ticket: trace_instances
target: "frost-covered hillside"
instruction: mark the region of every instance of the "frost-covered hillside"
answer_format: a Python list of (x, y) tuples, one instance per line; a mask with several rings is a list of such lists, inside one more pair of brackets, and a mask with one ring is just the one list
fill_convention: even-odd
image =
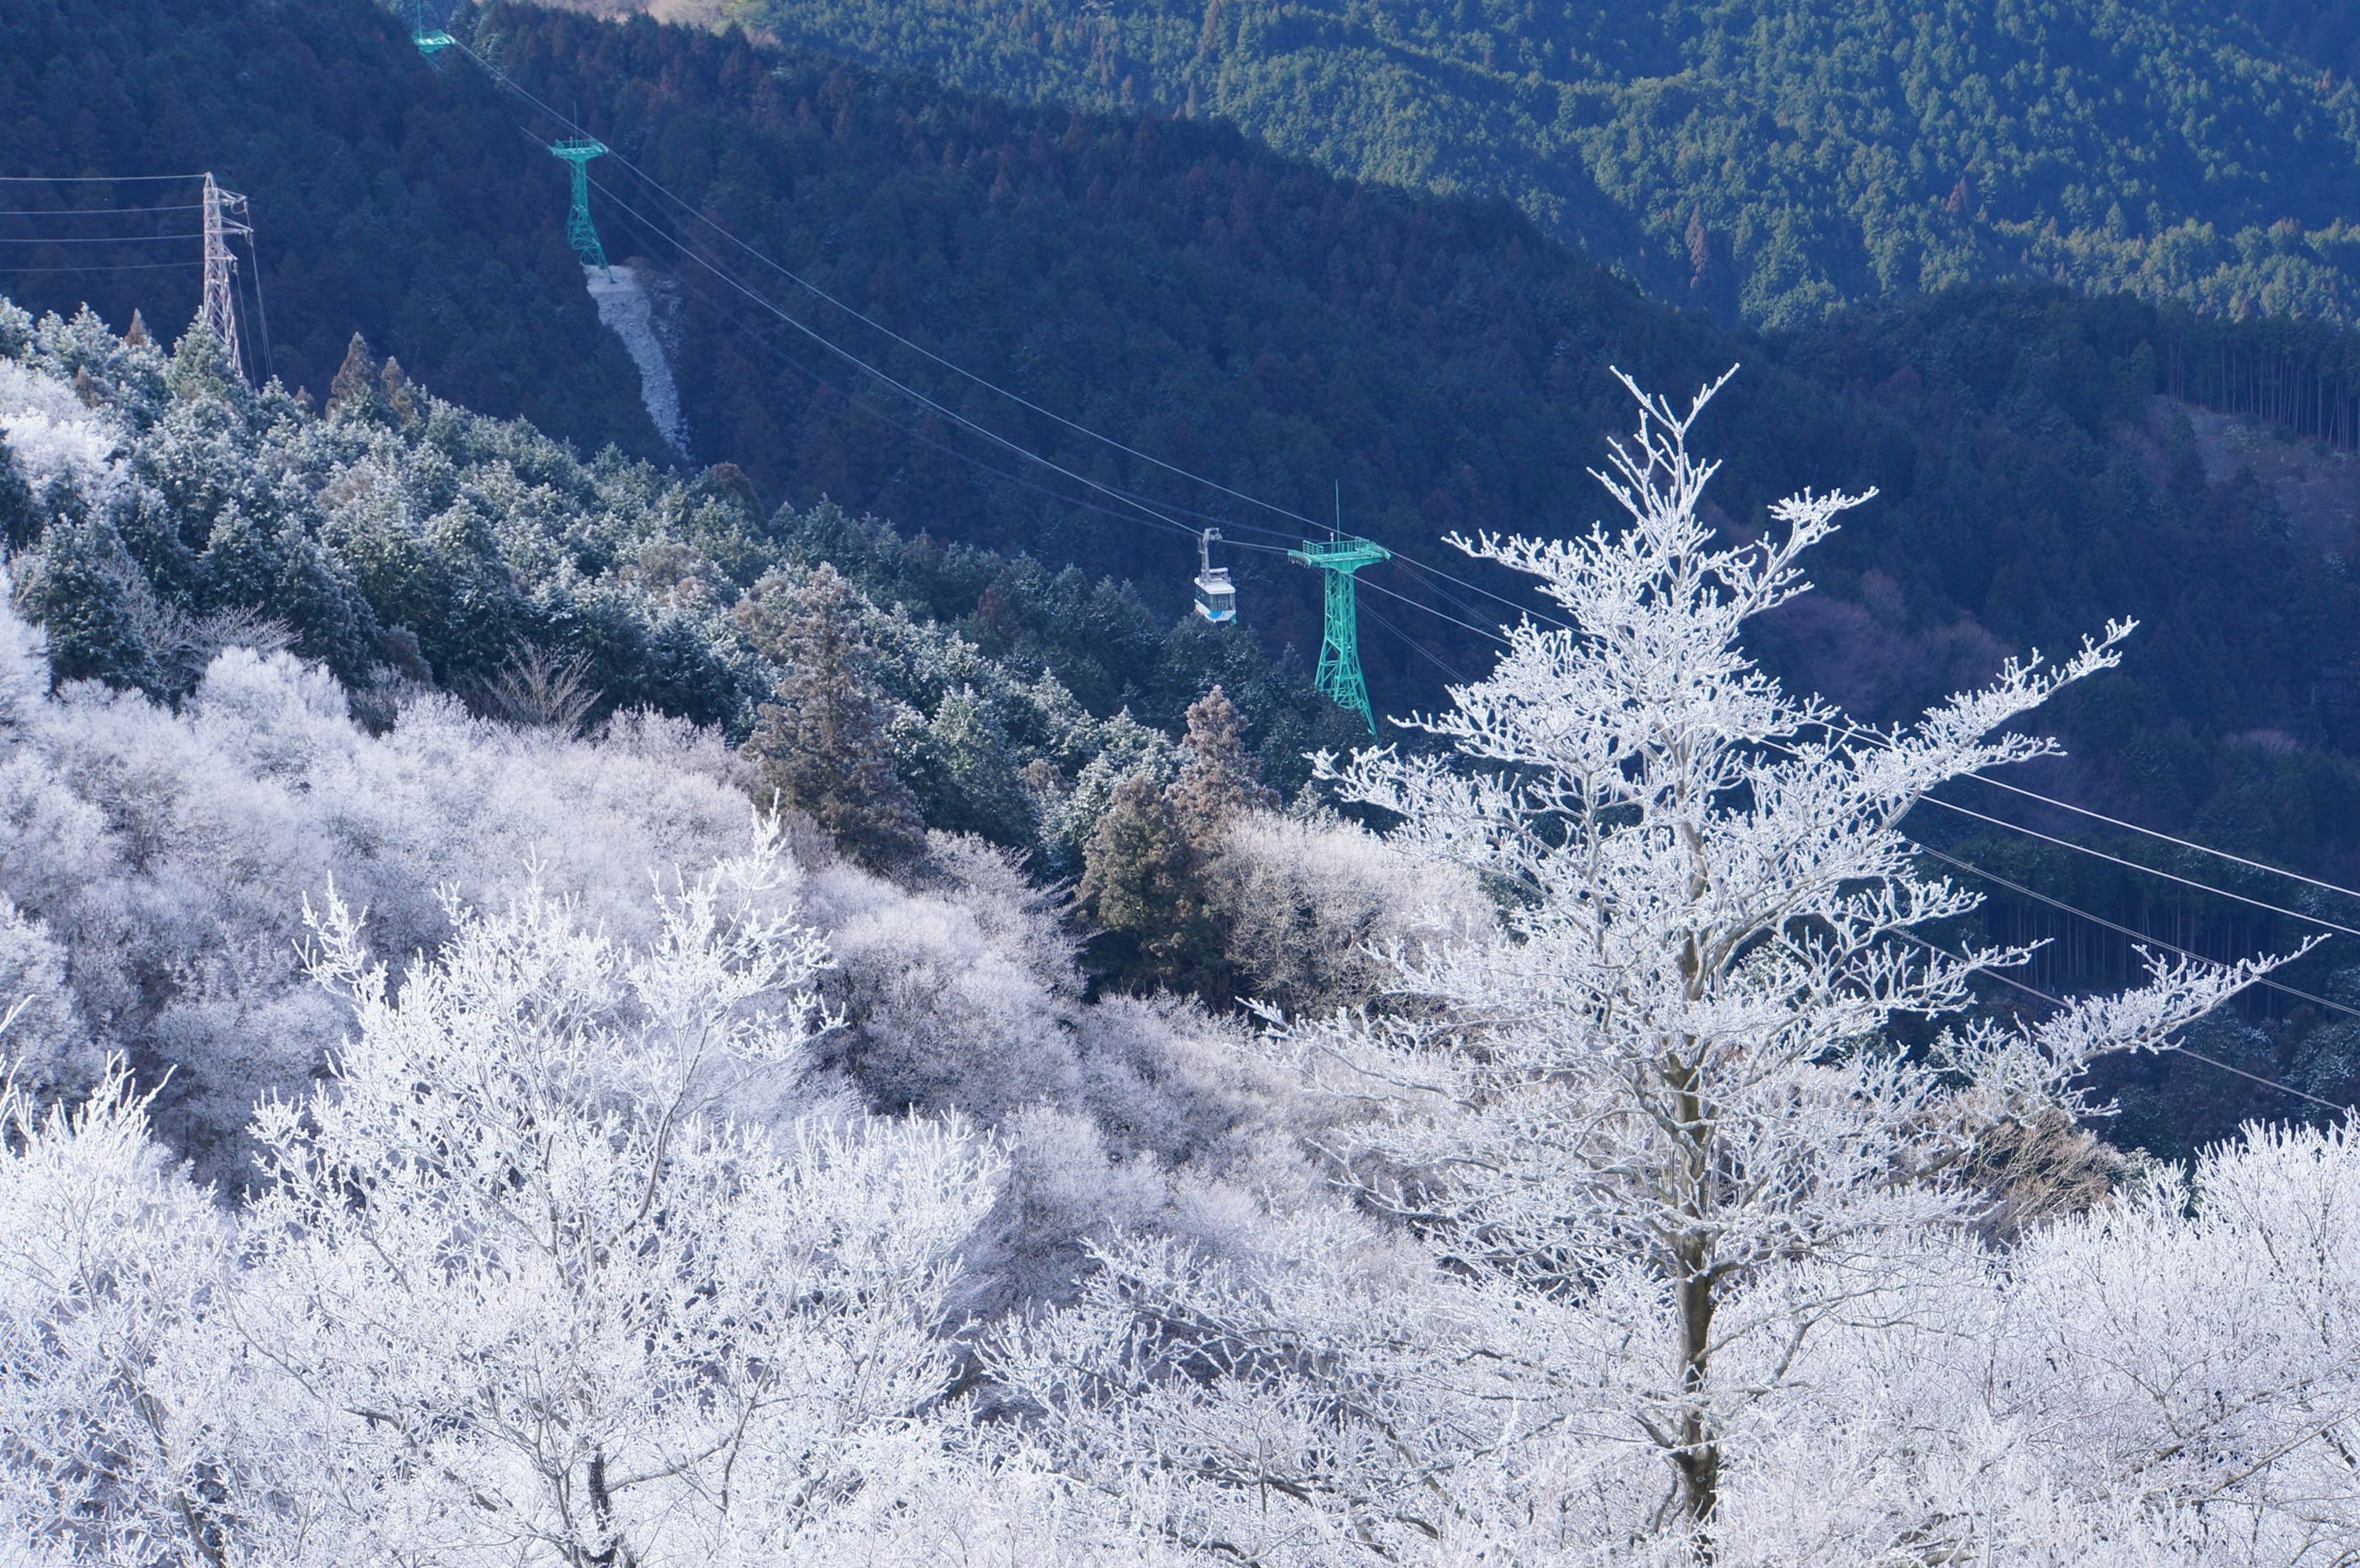
[[(1797, 495), (1744, 541), (1713, 534), (1682, 409), (1652, 400), (1609, 464), (1629, 518), (1617, 533), (1474, 547), (1537, 583), (1573, 629), (1530, 626), (1407, 747), (1321, 758), (1318, 790), (1387, 826), (1379, 835), (1266, 787), (1238, 706), (1208, 681), (1175, 735), (1076, 701), (1005, 613), (1002, 656), (858, 586), (925, 547), (833, 517), (808, 533), (755, 526), (727, 474), (686, 485), (439, 404), (356, 348), (324, 415), (229, 380), (201, 334), (169, 355), (96, 323), (0, 315), (0, 501), (14, 574), (0, 621), (0, 1559), (48, 1564), (2308, 1564), (2359, 1551), (2360, 1147), (2348, 1124), (2253, 1128), (2183, 1170), (2107, 1149), (2082, 1072), (2106, 1055), (2163, 1053), (2276, 962), (2158, 962), (2138, 986), (2035, 1012), (1988, 1006), (1988, 982), (2026, 957), (1973, 932), (1974, 895), (1927, 870), (1897, 821), (1940, 783), (2044, 755), (2038, 710), (2114, 667), (2125, 624), (1872, 736), (1765, 677), (1740, 644), (1856, 497)], [(802, 553), (815, 537), (859, 548), (843, 573)], [(943, 830), (970, 810), (1008, 841)]]

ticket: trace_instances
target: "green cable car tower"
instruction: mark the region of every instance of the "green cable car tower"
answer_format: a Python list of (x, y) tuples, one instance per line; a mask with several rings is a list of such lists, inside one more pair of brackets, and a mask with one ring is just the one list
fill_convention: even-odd
[(585, 267), (595, 267), (610, 278), (607, 260), (589, 212), (586, 166), (591, 160), (606, 155), (609, 149), (603, 144), (590, 137), (574, 137), (559, 141), (551, 147), (551, 154), (571, 165), (572, 203), (567, 230), (569, 243)]
[(442, 50), (453, 47), (455, 39), (442, 27), (430, 27), (425, 18), (422, 0), (412, 0), (413, 43), (429, 60), (434, 60)]
[(1356, 572), (1365, 567), (1392, 558), (1390, 550), (1363, 538), (1341, 538), (1324, 542), (1305, 541), (1303, 549), (1287, 552), (1291, 560), (1320, 571), (1326, 575), (1325, 629), (1315, 688), (1346, 709), (1360, 715), (1373, 735), (1377, 731), (1358, 652)]

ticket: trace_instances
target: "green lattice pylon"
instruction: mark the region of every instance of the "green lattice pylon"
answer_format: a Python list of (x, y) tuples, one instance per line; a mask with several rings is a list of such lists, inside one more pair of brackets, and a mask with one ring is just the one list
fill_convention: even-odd
[(572, 204), (566, 234), (574, 250), (585, 267), (595, 267), (607, 275), (608, 263), (589, 212), (586, 166), (588, 162), (609, 152), (605, 145), (586, 136), (561, 140), (551, 147), (552, 155), (569, 163), (572, 176)]
[(432, 60), (442, 51), (453, 46), (455, 41), (448, 32), (440, 27), (429, 27), (425, 17), (422, 0), (412, 0), (413, 42), (422, 54)]
[(1324, 638), (1315, 681), (1316, 688), (1342, 707), (1360, 716), (1373, 736), (1376, 728), (1358, 651), (1356, 572), (1363, 567), (1390, 559), (1391, 551), (1363, 538), (1344, 538), (1323, 542), (1306, 540), (1303, 549), (1287, 552), (1291, 560), (1321, 571), (1326, 576)]

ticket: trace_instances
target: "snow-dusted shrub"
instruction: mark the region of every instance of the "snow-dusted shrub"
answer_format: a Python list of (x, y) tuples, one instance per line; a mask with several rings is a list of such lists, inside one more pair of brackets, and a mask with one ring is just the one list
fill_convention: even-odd
[(1293, 1013), (1367, 1005), (1398, 981), (1400, 957), (1415, 957), (1436, 942), (1463, 939), (1486, 930), (1495, 913), (1472, 876), (1459, 868), (1424, 864), (1348, 822), (1291, 820), (1270, 812), (1247, 812), (1228, 822), (1205, 875), (1224, 933), (1224, 955), (1249, 994)]
[[(453, 907), (453, 937), (395, 990), (361, 943), (358, 911), (332, 898), (312, 917), (314, 975), (344, 992), (354, 1026), (318, 1092), (262, 1108), (267, 1182), (233, 1214), (216, 1210), (148, 1138), (143, 1108), (118, 1071), (72, 1114), (0, 1091), (0, 1551), (13, 1562), (251, 1562), (299, 1568), (402, 1561), (560, 1567), (592, 1561), (844, 1565), (950, 1561), (1010, 1567), (1164, 1562), (1159, 1547), (1096, 1510), (1085, 1533), (1062, 1481), (983, 1460), (950, 1386), (958, 1364), (944, 1329), (958, 1246), (995, 1200), (1000, 1158), (956, 1122), (872, 1119), (842, 1110), (808, 1074), (806, 1045), (831, 1026), (809, 988), (825, 945), (791, 918), (775, 828), (708, 876), (653, 900), (650, 941), (627, 945), (585, 926), (574, 903), (531, 887), (497, 913)], [(734, 1117), (731, 1105), (804, 1105), (770, 1129)]]
[(224, 1219), (148, 1137), (142, 1104), (120, 1071), (106, 1073), (77, 1107), (40, 1106), (18, 1088), (0, 1089), (0, 1560), (99, 1563), (195, 1561), (225, 1544), (229, 1514), (279, 1456), (264, 1450), (239, 1463), (235, 1437), (253, 1412), (247, 1390), (230, 1372), (214, 1316), (234, 1243)]
[(259, 1094), (300, 1092), (319, 1070), (337, 1024), (336, 1006), (302, 976), (296, 956), (300, 899), (335, 888), (370, 909), (372, 940), (395, 963), (439, 947), (450, 933), (440, 890), (494, 904), (535, 877), (626, 935), (646, 935), (648, 874), (670, 866), (693, 875), (745, 846), (751, 821), (719, 744), (655, 720), (624, 724), (612, 746), (581, 745), (483, 723), (441, 697), (412, 703), (388, 734), (371, 736), (353, 721), (333, 679), (288, 655), (222, 654), (181, 713), (90, 685), (20, 707), (11, 751), (0, 763), (0, 889), (68, 951), (73, 1005), (148, 1084), (164, 1084), (156, 1110), (165, 1132), (211, 1172), (235, 1176), (245, 1163), (235, 1137)]

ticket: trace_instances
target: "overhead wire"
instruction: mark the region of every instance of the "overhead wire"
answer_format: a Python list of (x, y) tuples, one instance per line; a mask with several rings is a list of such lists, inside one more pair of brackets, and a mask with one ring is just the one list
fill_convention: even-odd
[(1100, 503), (1060, 492), (933, 438), (914, 425), (895, 418), (876, 405), (842, 387), (776, 342), (752, 329), (746, 321), (699, 290), (694, 282), (684, 277), (682, 283), (724, 322), (739, 330), (748, 341), (758, 343), (781, 364), (814, 385), (837, 393), (849, 409), (898, 432), (927, 448), (1001, 481), (1010, 483), (1066, 506), (1120, 521), (1138, 523), (1143, 520), (1129, 512), (1118, 511)]
[[(1319, 526), (1306, 515), (1222, 484), (1087, 427), (956, 364), (875, 320), (751, 245), (664, 185), (627, 156), (608, 149), (617, 164), (673, 208), (815, 298), (897, 343), (971, 383), (1090, 439), (1199, 485), (1310, 527)], [(675, 249), (717, 279), (859, 371), (1022, 461), (1038, 464), (1133, 510), (1109, 515), (1197, 536), (1169, 513), (1179, 512), (1232, 528), (1275, 531), (1168, 503), (1153, 503), (1050, 460), (952, 408), (844, 347), (720, 267), (697, 250), (673, 239)], [(2339, 932), (2360, 936), (2360, 930), (2114, 856), (1928, 796), (1928, 803), (2124, 866)], [(1529, 618), (1569, 631), (1570, 624), (1400, 552), (1393, 552), (1407, 570), (1424, 576), (1447, 601), (1452, 598), (1438, 584), (1450, 583), (1519, 611)], [(585, 135), (579, 123), (542, 100), (462, 42), (455, 47), (499, 83), (560, 125)], [(1369, 580), (1369, 588), (1468, 632), (1508, 646), (1507, 637)], [(594, 188), (650, 234), (664, 232), (610, 186), (593, 180)], [(1983, 780), (2050, 804), (2139, 831), (2151, 833), (2017, 787)], [(1449, 669), (1371, 607), (1371, 617), (1448, 672)], [(2161, 838), (2263, 870), (2279, 870), (2156, 833)], [(1282, 548), (1232, 538), (1231, 546), (1280, 553)], [(2281, 873), (2332, 891), (2349, 891), (2300, 874)]]
[[(970, 370), (883, 324), (755, 246), (670, 189), (624, 154), (609, 147), (607, 155), (661, 199), (767, 267), (831, 306), (902, 346), (977, 386), (1051, 419), (1061, 426), (1196, 485), (1315, 528), (1320, 526), (1317, 520), (1295, 509), (1273, 503), (1152, 454), (1070, 419)], [(498, 66), (460, 41), (453, 46), (495, 80), (559, 125), (580, 136), (588, 133), (572, 115), (563, 114), (508, 75)], [(1564, 625), (1475, 583), (1471, 583), (1397, 551), (1393, 554), (1407, 567), (1445, 582), (1449, 582), (1552, 624)], [(1176, 511), (1229, 528), (1248, 528), (1279, 537), (1275, 530), (1166, 502), (1147, 503), (1127, 491), (1122, 493), (1130, 504), (1150, 507), (1160, 515)], [(601, 192), (630, 212), (611, 189), (599, 184)], [(1460, 626), (1488, 636), (1481, 627), (1459, 620)], [(798, 321), (798, 328), (818, 338), (816, 331)], [(1247, 541), (1231, 539), (1229, 542), (1252, 549)], [(1099, 486), (1111, 494), (1118, 487)], [(1432, 613), (1431, 606), (1416, 605)], [(695, 255), (683, 246), (683, 254)], [(836, 352), (847, 353), (829, 343)], [(1404, 597), (1404, 603), (1417, 604)]]
[(2106, 853), (1962, 807), (1927, 794), (1920, 800), (1963, 816), (2149, 876), (2344, 934), (2360, 937), (2360, 930), (2314, 914), (2299, 911)]
[(0, 244), (38, 246), (49, 245), (147, 245), (203, 239), (202, 232), (192, 232), (185, 234), (99, 236), (0, 237)]
[[(683, 246), (679, 253), (765, 310), (861, 372), (1015, 456), (1038, 464), (1136, 509), (1144, 520), (1196, 539), (1200, 532), (1164, 516), (1124, 492), (1033, 452), (942, 403), (846, 349), (716, 265), (693, 248)], [(653, 222), (602, 182), (592, 180), (590, 185), (650, 232), (658, 232)]]
[[(1319, 525), (1304, 514), (1197, 474), (1082, 424), (973, 372), (875, 320), (754, 246), (671, 191), (624, 155), (609, 152), (616, 161), (658, 194), (734, 246), (817, 299), (898, 344), (971, 383), (1087, 438), (1207, 489), (1309, 527)], [(1230, 528), (1267, 528), (1170, 504), (1153, 504), (1043, 457), (947, 407), (838, 344), (711, 263), (699, 253), (674, 241), (680, 254), (860, 372), (1018, 458), (1040, 465), (1131, 509), (1123, 513), (1050, 491), (986, 464), (987, 472), (1098, 513), (1194, 537), (1199, 533), (1164, 513), (1175, 510)], [(2141, 865), (1927, 795), (1928, 803), (2070, 850), (2292, 919), (2360, 937), (2360, 930)], [(2349, 897), (2360, 898), (2350, 889), (2124, 821), (1996, 779), (1970, 775), (1981, 783), (2180, 847)], [(1427, 579), (1436, 593), (1461, 611), (1475, 612), (1439, 585), (1449, 583), (1507, 606), (1534, 620), (1571, 630), (1568, 624), (1396, 550), (1393, 555), (1408, 570)], [(2142, 935), (1921, 844), (1925, 852), (1966, 872), (2127, 935)], [(36, 245), (169, 243), (203, 236), (189, 234), (0, 238), (0, 244)], [(0, 177), (4, 184), (159, 183), (199, 179), (201, 175)], [(580, 133), (580, 125), (537, 97), (465, 44), (454, 45), (493, 78), (553, 119)], [(1506, 646), (1509, 640), (1493, 631), (1370, 581), (1369, 588), (1456, 626)], [(27, 210), (0, 212), (4, 216), (116, 216), (146, 212), (192, 211), (199, 203), (139, 208)], [(2351, 1109), (2177, 1046), (2183, 1053), (2268, 1087), (2333, 1109)], [(150, 270), (201, 265), (197, 262), (164, 262), (88, 267), (2, 267), (17, 273)], [(1463, 680), (1462, 675), (1371, 606), (1370, 615), (1446, 675)], [(262, 301), (258, 258), (249, 237), (248, 251), (256, 276), (251, 281), (263, 333), (266, 363), (272, 357)], [(594, 181), (603, 195), (650, 232), (661, 232), (608, 186)], [(2360, 1011), (2266, 979), (2273, 988), (2356, 1017)], [(855, 397), (847, 401), (923, 441), (926, 438)], [(1984, 971), (2059, 1007), (2062, 1000), (1995, 971)], [(1284, 554), (1282, 548), (1231, 539), (1234, 546)], [(789, 356), (788, 362), (823, 385), (829, 384)], [(2175, 952), (2188, 951), (2157, 939), (2145, 939)], [(1939, 953), (1944, 951), (1913, 933), (1904, 933)], [(925, 443), (948, 452), (940, 442)]]
[[(1081, 434), (1170, 473), (1246, 503), (1312, 527), (1318, 526), (1306, 515), (1215, 481), (1097, 431), (971, 371), (886, 326), (755, 247), (674, 193), (625, 155), (609, 148), (609, 156), (652, 190), (746, 254), (817, 298), (890, 339), (976, 385)], [(461, 41), (454, 46), (491, 75), (553, 119), (579, 134), (587, 134), (571, 116), (562, 114)]]
[(0, 217), (81, 217), (116, 216), (152, 212), (169, 212), (201, 211), (203, 203), (189, 203), (127, 207), (33, 209), (0, 209)]
[(1413, 652), (1434, 666), (1453, 681), (1464, 682), (1466, 678), (1461, 672), (1428, 649), (1401, 628), (1395, 626), (1372, 606), (1368, 606), (1365, 613), (1393, 634)]
[(116, 184), (166, 182), (180, 180), (201, 180), (205, 177), (202, 172), (175, 175), (97, 176), (0, 176), (0, 184), (85, 184), (95, 183)]
[[(2358, 1107), (2334, 1102), (2283, 1083), (2256, 1074), (2174, 1041), (2163, 1048), (2289, 1095), (2340, 1113), (2354, 1114)], [(1979, 967), (1973, 972), (2006, 985), (2063, 1009), (2071, 1004), (2041, 988), (2017, 979), (1997, 967)], [(1962, 964), (1971, 962), (1963, 956), (1914, 931), (1903, 931), (1898, 934), (1926, 949)]]
[(1972, 775), (1974, 781), (2132, 833), (2255, 870), (2264, 872), (2360, 901), (2360, 891), (2155, 830), (1989, 777)]
[[(1967, 775), (1970, 780), (2128, 832), (2245, 867), (2289, 879), (2328, 892), (2360, 900), (2360, 891), (2152, 829), (1983, 774)], [(1831, 733), (1888, 744), (1877, 732), (1849, 724), (1828, 724), (1823, 726)], [(2017, 824), (2000, 823), (2012, 828)]]
[[(2208, 963), (2219, 962), (2209, 956), (2077, 907), (1915, 840), (1918, 852), (1980, 879), (2110, 931), (2179, 955)], [(2257, 982), (2267, 989), (2359, 1019), (2360, 1008), (2300, 989), (2270, 977), (2263, 977)]]
[(203, 267), (202, 257), (179, 261), (72, 267), (24, 267), (0, 260), (0, 271), (15, 274), (79, 274), (120, 272), (137, 270), (175, 269)]

